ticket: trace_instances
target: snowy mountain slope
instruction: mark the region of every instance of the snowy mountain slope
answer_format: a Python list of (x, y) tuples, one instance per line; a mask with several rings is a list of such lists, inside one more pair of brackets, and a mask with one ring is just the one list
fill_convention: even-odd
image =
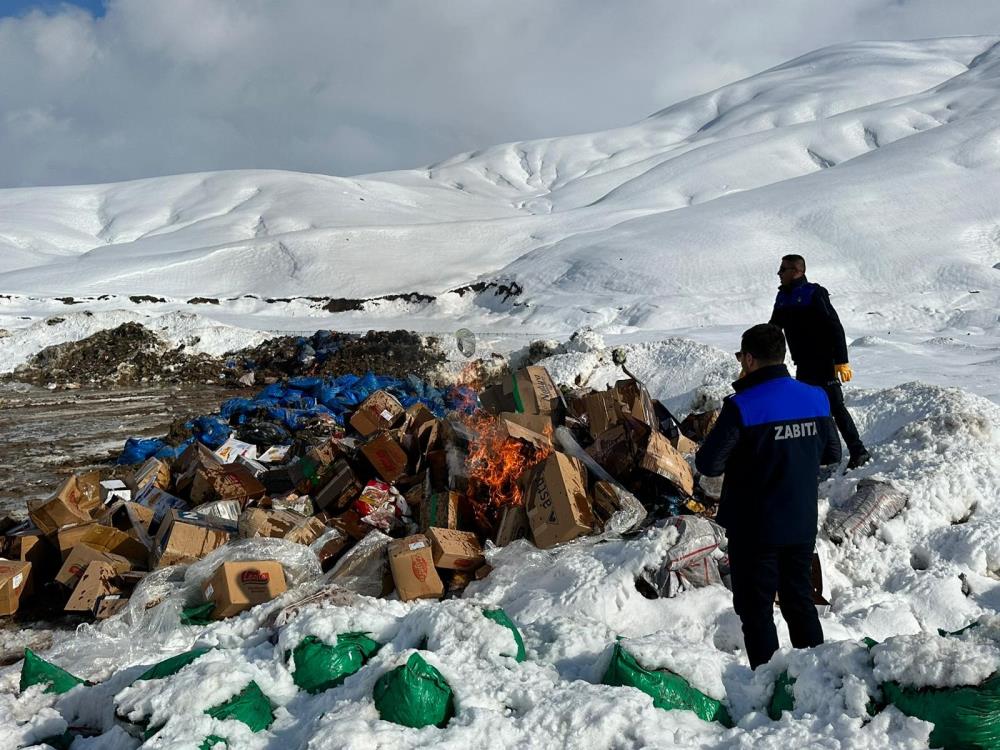
[[(279, 172), (248, 171), (165, 177), (106, 186), (0, 190), (0, 291), (51, 295), (105, 293), (173, 295), (312, 294), (359, 298), (412, 290), (435, 295), (476, 279), (517, 278), (526, 289), (521, 301), (535, 307), (557, 293), (640, 297), (654, 305), (701, 300), (711, 291), (770, 293), (776, 251), (794, 248), (809, 252), (823, 272), (835, 261), (841, 272), (826, 279), (839, 283), (869, 259), (872, 247), (902, 245), (907, 251), (865, 274), (848, 291), (873, 294), (889, 280), (916, 288), (932, 283), (951, 293), (966, 281), (953, 275), (954, 259), (928, 260), (932, 237), (974, 263), (1000, 257), (989, 237), (1000, 218), (982, 186), (991, 171), (991, 121), (997, 109), (995, 36), (902, 43), (868, 43), (834, 46), (664, 110), (635, 125), (600, 133), (510, 144), (456, 157), (426, 168), (350, 179)], [(701, 268), (735, 257), (740, 261), (707, 287)], [(609, 317), (621, 326), (648, 324), (632, 310)], [(996, 281), (985, 272), (973, 280), (981, 287)], [(726, 317), (742, 319), (746, 311), (736, 305)], [(650, 288), (649, 270), (656, 270), (660, 280)], [(979, 138), (979, 152), (964, 142)]]

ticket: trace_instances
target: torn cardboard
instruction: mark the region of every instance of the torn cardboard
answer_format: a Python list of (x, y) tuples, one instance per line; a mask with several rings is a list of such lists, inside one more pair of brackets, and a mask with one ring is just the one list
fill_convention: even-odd
[(194, 505), (220, 500), (235, 500), (244, 505), (249, 501), (262, 498), (266, 493), (264, 485), (254, 477), (246, 467), (236, 464), (199, 467), (191, 484), (190, 498)]
[(553, 453), (550, 457), (530, 470), (525, 483), (525, 506), (534, 541), (539, 548), (546, 549), (563, 542), (591, 533), (594, 522), (590, 501), (587, 495), (586, 472), (581, 461), (561, 453)]
[(397, 441), (388, 434), (384, 433), (377, 436), (362, 447), (361, 451), (380, 477), (389, 483), (393, 483), (406, 473), (408, 461), (408, 456)]
[(420, 530), (425, 533), (432, 527), (447, 529), (457, 529), (459, 525), (459, 509), (461, 494), (455, 491), (434, 492), (426, 497), (420, 506), (419, 522)]
[(70, 589), (74, 589), (89, 564), (96, 561), (107, 563), (118, 573), (129, 571), (133, 565), (125, 558), (117, 555), (94, 549), (84, 544), (79, 544), (71, 550), (55, 578), (57, 582)]
[(100, 506), (99, 484), (96, 480), (91, 484), (88, 480), (76, 475), (69, 477), (52, 497), (46, 500), (29, 500), (28, 505), (29, 516), (34, 524), (45, 534), (52, 534), (64, 526), (83, 523), (92, 520), (90, 510)]
[(679, 451), (673, 447), (665, 436), (655, 431), (650, 434), (645, 451), (639, 464), (641, 468), (666, 478), (687, 495), (693, 494), (694, 486), (693, 474), (690, 466)]
[(65, 612), (79, 612), (96, 613), (99, 600), (106, 595), (120, 593), (120, 589), (115, 581), (116, 571), (113, 565), (103, 561), (96, 560), (89, 563), (83, 572), (64, 608)]
[(530, 414), (540, 414), (553, 415), (559, 411), (561, 404), (560, 394), (548, 371), (544, 367), (536, 366), (530, 366), (517, 371), (504, 382), (504, 393), (512, 395), (515, 407), (513, 411)]
[(400, 422), (406, 411), (397, 399), (385, 390), (379, 390), (371, 394), (358, 408), (350, 419), (350, 425), (363, 436), (368, 436), (378, 431), (390, 429)]
[(222, 518), (201, 515), (196, 513), (171, 510), (162, 523), (154, 541), (154, 563), (157, 568), (177, 564), (187, 564), (203, 557), (212, 551), (228, 542), (238, 530), (237, 524)]

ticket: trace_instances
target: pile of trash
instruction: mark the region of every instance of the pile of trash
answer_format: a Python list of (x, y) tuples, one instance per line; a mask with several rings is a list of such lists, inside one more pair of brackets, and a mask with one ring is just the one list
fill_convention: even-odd
[(317, 331), (310, 336), (278, 336), (255, 346), (215, 356), (190, 350), (198, 341), (192, 340), (176, 345), (139, 323), (129, 322), (79, 340), (46, 347), (3, 379), (58, 387), (77, 386), (132, 386), (145, 383), (204, 383), (243, 387), (304, 375), (336, 376), (365, 369), (401, 379), (412, 373), (425, 380), (432, 379), (445, 359), (437, 339), (405, 331), (370, 331), (364, 335), (325, 330)]
[(4, 378), (37, 385), (60, 384), (123, 386), (151, 382), (179, 383), (184, 382), (220, 382), (224, 377), (223, 363), (211, 355), (187, 352), (183, 346), (176, 347), (139, 323), (127, 322), (115, 328), (98, 332), (81, 340), (46, 347)]

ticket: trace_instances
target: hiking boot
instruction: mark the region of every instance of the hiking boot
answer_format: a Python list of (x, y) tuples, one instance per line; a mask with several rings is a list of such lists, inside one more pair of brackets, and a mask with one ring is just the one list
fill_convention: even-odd
[(862, 450), (858, 455), (851, 456), (847, 464), (845, 471), (849, 471), (863, 466), (871, 460), (871, 456), (866, 450)]

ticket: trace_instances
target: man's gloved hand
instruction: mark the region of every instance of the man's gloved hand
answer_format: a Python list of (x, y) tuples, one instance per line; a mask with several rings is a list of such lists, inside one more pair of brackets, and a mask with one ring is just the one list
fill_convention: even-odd
[(852, 380), (853, 376), (853, 372), (850, 364), (846, 363), (842, 364), (835, 364), (834, 367), (836, 376), (841, 383), (846, 383)]

